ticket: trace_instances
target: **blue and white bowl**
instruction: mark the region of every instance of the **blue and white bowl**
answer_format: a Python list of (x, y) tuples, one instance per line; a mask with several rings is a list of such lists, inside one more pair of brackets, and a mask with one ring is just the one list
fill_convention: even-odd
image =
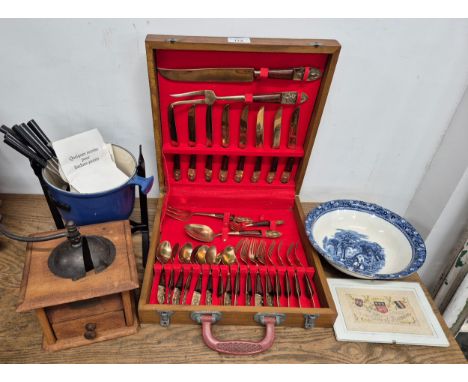
[(426, 257), (426, 248), (423, 240), (420, 235), (412, 225), (397, 214), (373, 203), (354, 200), (333, 200), (320, 205), (309, 213), (305, 222), (307, 236), (314, 247), (331, 265), (343, 272), (355, 277), (367, 279), (397, 279), (406, 277), (415, 272), (423, 265)]

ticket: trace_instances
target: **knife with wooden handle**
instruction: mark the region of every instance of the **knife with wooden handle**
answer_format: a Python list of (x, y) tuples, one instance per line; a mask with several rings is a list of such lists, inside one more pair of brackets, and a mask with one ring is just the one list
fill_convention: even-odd
[(297, 130), (299, 118), (300, 111), (300, 107), (296, 107), (291, 117), (290, 122), (290, 126), (289, 130), (287, 147), (290, 149), (295, 149), (297, 144)]
[(244, 173), (245, 160), (245, 156), (240, 156), (238, 160), (238, 162), (235, 174), (234, 180), (238, 183), (239, 183), (242, 181)]
[[(253, 68), (206, 68), (184, 69), (174, 69), (158, 68), (159, 73), (165, 78), (170, 80), (177, 81), (204, 82), (252, 82), (261, 77), (261, 71)], [(320, 69), (312, 67), (294, 67), (296, 68), (274, 69), (268, 69), (266, 76), (269, 79), (278, 79), (300, 81), (313, 81), (319, 79), (322, 74)], [(308, 74), (306, 75), (307, 70)]]
[(254, 302), (255, 306), (263, 306), (263, 286), (261, 280), (260, 272), (257, 270), (256, 276), (255, 291), (254, 298)]
[(206, 158), (205, 167), (205, 179), (207, 182), (211, 182), (213, 170), (212, 169), (213, 157), (212, 155), (208, 155)]
[(182, 305), (185, 305), (186, 303), (187, 297), (191, 284), (193, 272), (193, 268), (191, 268), (188, 276), (186, 281), (184, 285), (183, 292)]
[(205, 294), (205, 304), (208, 305), (212, 305), (213, 286), (213, 277), (211, 267), (210, 269), (208, 279), (207, 286)]
[(190, 155), (189, 165), (188, 174), (188, 178), (190, 181), (194, 181), (196, 177), (196, 155), (192, 154), (193, 155)]
[(191, 148), (192, 147), (196, 145), (196, 134), (195, 109), (195, 105), (192, 105), (189, 110), (188, 115), (188, 144)]
[(201, 296), (202, 290), (202, 272), (200, 269), (200, 273), (196, 284), (195, 289), (192, 296), (191, 305), (200, 305)]
[(224, 157), (223, 155), (221, 169), (219, 175), (219, 180), (222, 182), (226, 182), (228, 177), (228, 172), (229, 158), (226, 154)]
[[(264, 135), (264, 105), (259, 110), (257, 115), (256, 130), (256, 143), (254, 147), (259, 148), (263, 147)], [(254, 183), (258, 182), (260, 176), (262, 164), (262, 156), (257, 156), (253, 174), (252, 173), (251, 182)]]
[(290, 178), (291, 173), (294, 165), (295, 159), (294, 157), (289, 157), (286, 164), (283, 172), (280, 179), (281, 183), (288, 183)]
[(183, 286), (184, 272), (183, 268), (182, 268), (179, 274), (174, 290), (172, 296), (172, 304), (175, 305), (179, 304), (180, 297)]
[(245, 148), (247, 144), (248, 121), (249, 107), (249, 105), (245, 105), (242, 110), (241, 115), (240, 123), (239, 136), (239, 145), (238, 143), (239, 148)]
[(229, 117), (230, 105), (226, 104), (223, 109), (222, 118), (222, 147), (226, 147), (225, 148), (229, 147), (230, 141), (230, 136)]
[[(223, 304), (228, 306), (232, 304), (232, 295), (231, 276), (231, 272), (230, 267), (229, 265), (228, 270), (226, 285), (224, 292), (224, 295)], [(220, 274), (221, 276), (221, 271)]]

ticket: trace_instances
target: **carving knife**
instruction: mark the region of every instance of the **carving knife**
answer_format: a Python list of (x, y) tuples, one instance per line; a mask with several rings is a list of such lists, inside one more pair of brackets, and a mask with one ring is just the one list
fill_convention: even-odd
[(226, 154), (224, 157), (223, 155), (221, 169), (219, 175), (219, 180), (222, 182), (226, 182), (228, 177), (228, 170), (229, 158)]
[(212, 132), (213, 132), (212, 127), (212, 105), (207, 104), (206, 115), (206, 146), (211, 148), (213, 139)]
[(196, 155), (192, 154), (191, 156), (190, 154), (190, 159), (188, 173), (188, 178), (190, 181), (194, 181), (196, 177)]
[[(208, 68), (186, 69), (175, 69), (157, 68), (160, 74), (167, 79), (175, 81), (210, 82), (252, 82), (260, 77), (262, 71), (251, 68)], [(306, 67), (295, 67), (297, 68), (273, 69), (268, 69), (267, 78), (272, 79), (279, 79), (301, 81), (314, 81), (322, 76), (320, 69), (312, 67), (308, 68), (308, 74), (305, 79)]]
[[(259, 110), (257, 115), (256, 130), (256, 143), (254, 147), (259, 148), (263, 147), (264, 127), (264, 105)], [(262, 163), (262, 156), (257, 156), (254, 171), (251, 178), (251, 182), (254, 183), (258, 182), (260, 176)]]
[(207, 182), (211, 182), (212, 178), (212, 169), (213, 157), (212, 155), (208, 155), (206, 158), (205, 167), (205, 179)]
[(223, 109), (222, 118), (222, 147), (226, 147), (225, 148), (229, 147), (230, 141), (229, 119), (230, 104), (226, 104)]
[(188, 144), (191, 148), (192, 147), (196, 145), (196, 140), (195, 109), (195, 105), (192, 105), (189, 110), (188, 115)]
[(196, 284), (195, 289), (192, 296), (191, 305), (200, 305), (201, 296), (202, 288), (202, 272), (200, 269), (200, 273)]
[(175, 305), (179, 304), (181, 292), (183, 287), (184, 272), (183, 268), (182, 268), (179, 274), (172, 296), (172, 304)]
[(193, 272), (193, 268), (191, 268), (189, 274), (185, 283), (184, 286), (183, 296), (182, 301), (182, 305), (185, 305), (186, 303), (188, 292), (190, 288), (192, 277)]

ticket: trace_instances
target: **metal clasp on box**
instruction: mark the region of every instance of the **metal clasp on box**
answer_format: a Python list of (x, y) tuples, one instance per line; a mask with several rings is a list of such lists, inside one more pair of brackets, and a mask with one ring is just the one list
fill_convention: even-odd
[(307, 314), (303, 316), (305, 320), (304, 323), (304, 328), (307, 329), (311, 329), (315, 327), (315, 325), (316, 319), (320, 316), (317, 314), (318, 315), (311, 314)]
[(170, 324), (170, 318), (173, 314), (175, 312), (169, 311), (158, 311), (158, 312), (160, 316), (160, 325), (164, 327), (168, 327)]

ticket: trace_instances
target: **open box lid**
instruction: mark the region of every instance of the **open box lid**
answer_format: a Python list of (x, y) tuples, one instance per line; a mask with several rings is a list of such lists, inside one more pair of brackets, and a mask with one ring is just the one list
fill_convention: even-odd
[[(251, 38), (247, 43), (243, 40), (218, 37), (199, 37), (156, 35), (147, 35), (146, 44), (160, 192), (166, 194), (169, 188), (184, 188), (190, 193), (199, 186), (215, 192), (226, 188), (233, 192), (259, 190), (293, 196), (299, 194), (330, 86), (341, 46), (336, 40), (272, 39)], [(191, 105), (180, 105), (174, 108), (174, 119), (177, 130), (177, 145), (171, 138), (169, 109), (171, 104), (179, 99), (170, 95), (206, 89), (214, 91), (217, 96), (245, 95), (248, 102), (215, 102), (211, 108), (213, 143), (211, 147), (206, 146), (207, 105), (202, 104), (195, 107), (195, 125), (196, 145), (189, 145), (188, 116)], [(157, 68), (174, 69), (219, 68), (252, 68), (260, 72), (260, 76), (252, 81), (242, 82), (215, 82), (177, 81), (165, 78)], [(318, 69), (322, 75), (314, 81), (268, 78), (268, 71), (280, 68), (305, 68), (306, 76), (311, 70)], [(294, 92), (299, 99), (305, 94), (308, 101), (289, 104), (250, 102), (252, 95), (279, 93), (277, 92)], [(249, 104), (247, 144), (244, 148), (239, 148), (239, 129), (242, 110)], [(297, 127), (297, 145), (293, 150), (287, 147), (291, 119), (296, 108), (300, 112)], [(227, 148), (222, 146), (222, 123), (224, 106), (229, 103), (230, 142)], [(279, 148), (272, 149), (274, 120), (280, 106), (282, 110), (281, 142)], [(257, 113), (264, 106), (264, 143), (262, 148), (256, 148), (256, 129)], [(206, 156), (213, 156), (213, 175), (211, 183), (205, 180), (204, 171)], [(223, 183), (217, 178), (225, 155), (229, 158), (228, 179)], [(256, 166), (257, 157), (263, 157), (260, 178), (257, 183), (251, 183), (250, 178)], [(287, 165), (288, 159), (294, 163), (289, 182), (283, 184), (279, 178)], [(243, 180), (239, 183), (233, 179), (241, 156), (245, 157)], [(275, 180), (268, 184), (266, 177), (274, 157), (278, 162)], [(196, 162), (197, 177), (193, 182), (186, 178), (191, 159)], [(174, 164), (180, 160), (181, 180), (174, 180)], [(204, 98), (198, 96), (182, 98), (187, 99)]]

